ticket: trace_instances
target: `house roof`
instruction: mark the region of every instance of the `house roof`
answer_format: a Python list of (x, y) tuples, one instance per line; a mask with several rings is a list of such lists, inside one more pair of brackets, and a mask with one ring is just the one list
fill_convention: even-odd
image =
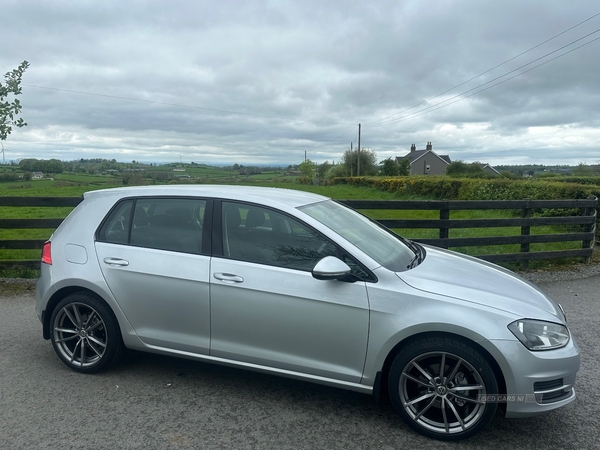
[(485, 163), (477, 163), (483, 168), (481, 169), (486, 169), (486, 168), (494, 172), (499, 175), (500, 175), (500, 172), (490, 165), (491, 164)]
[(396, 158), (399, 160), (403, 159), (407, 159), (412, 164), (421, 158), (428, 154), (430, 154), (442, 160), (447, 164), (450, 164), (451, 162), (449, 155), (439, 155), (432, 150), (426, 150), (418, 150), (412, 151), (402, 157)]

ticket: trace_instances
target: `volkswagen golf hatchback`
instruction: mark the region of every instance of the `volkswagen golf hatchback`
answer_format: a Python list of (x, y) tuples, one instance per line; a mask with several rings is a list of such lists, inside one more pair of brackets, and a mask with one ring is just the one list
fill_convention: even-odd
[(473, 258), (406, 240), (362, 215), (323, 196), (296, 191), (267, 188), (194, 185), (120, 188), (86, 193), (81, 204), (67, 217), (43, 248), (36, 310), (43, 326), (43, 337), (50, 340), (59, 358), (74, 371), (92, 373), (107, 368), (129, 349), (206, 361), (314, 382), (389, 398), (399, 415), (414, 429), (433, 438), (455, 440), (466, 438), (486, 427), (500, 405), (508, 417), (525, 417), (562, 407), (575, 399), (574, 384), (580, 361), (578, 346), (568, 330), (563, 310), (536, 287), (506, 269)]

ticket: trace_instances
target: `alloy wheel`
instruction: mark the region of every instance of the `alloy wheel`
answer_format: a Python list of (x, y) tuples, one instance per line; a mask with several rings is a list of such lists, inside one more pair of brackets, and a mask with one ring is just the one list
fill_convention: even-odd
[(432, 432), (446, 435), (465, 432), (478, 423), (483, 415), (486, 407), (485, 399), (486, 391), (485, 384), (479, 372), (468, 361), (452, 353), (441, 351), (436, 351), (419, 355), (406, 364), (402, 371), (399, 381), (399, 393), (401, 405), (412, 420), (422, 427)]
[(108, 337), (105, 323), (98, 311), (86, 304), (73, 302), (62, 307), (56, 315), (53, 324), (53, 339), (57, 350), (70, 365), (82, 368), (93, 366), (99, 363), (106, 351), (108, 343)]

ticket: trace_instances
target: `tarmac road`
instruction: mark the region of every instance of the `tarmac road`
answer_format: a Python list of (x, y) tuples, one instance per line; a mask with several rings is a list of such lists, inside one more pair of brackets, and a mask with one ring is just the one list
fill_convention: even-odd
[(531, 449), (600, 449), (600, 274), (587, 278), (541, 284), (542, 289), (564, 306), (571, 329), (582, 349), (582, 366), (578, 376), (577, 400), (566, 407), (536, 418), (507, 420), (498, 414), (488, 428), (473, 439), (456, 444), (434, 441), (417, 435), (406, 427), (388, 405), (377, 405), (370, 396), (291, 380), (191, 361), (130, 352), (123, 362), (101, 374), (84, 376), (71, 371), (57, 359), (49, 342), (42, 339), (40, 325), (34, 311), (33, 292), (0, 292), (0, 449), (183, 449), (196, 448), (219, 449), (392, 449), (400, 448)]

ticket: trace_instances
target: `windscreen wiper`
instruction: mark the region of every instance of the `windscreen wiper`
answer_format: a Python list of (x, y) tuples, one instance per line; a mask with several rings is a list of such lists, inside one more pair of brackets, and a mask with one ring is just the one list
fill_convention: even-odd
[(419, 265), (424, 259), (425, 255), (425, 251), (423, 247), (416, 243), (412, 241), (407, 239), (406, 242), (407, 246), (416, 254), (411, 260), (407, 266), (407, 269), (411, 269)]

